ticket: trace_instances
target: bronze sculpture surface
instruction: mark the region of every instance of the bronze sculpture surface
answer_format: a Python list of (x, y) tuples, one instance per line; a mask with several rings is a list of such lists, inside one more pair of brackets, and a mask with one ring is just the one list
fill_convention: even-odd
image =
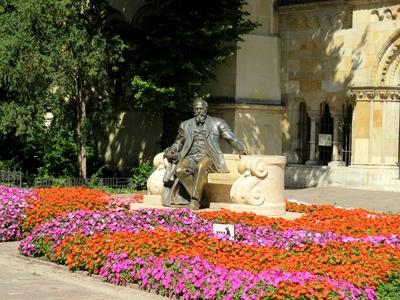
[(164, 180), (164, 189), (162, 200), (164, 206), (185, 206), (195, 210), (199, 209), (201, 204), (203, 189), (207, 182), (207, 177), (209, 173), (223, 172), (229, 172), (224, 159), (219, 143), (220, 138), (224, 139), (235, 149), (241, 154), (246, 154), (245, 148), (242, 142), (238, 140), (226, 122), (222, 119), (207, 115), (208, 103), (200, 99), (196, 99), (193, 104), (194, 114), (194, 118), (182, 122), (179, 128), (178, 135), (172, 146), (165, 150), (165, 157), (169, 160), (170, 164), (165, 173)]

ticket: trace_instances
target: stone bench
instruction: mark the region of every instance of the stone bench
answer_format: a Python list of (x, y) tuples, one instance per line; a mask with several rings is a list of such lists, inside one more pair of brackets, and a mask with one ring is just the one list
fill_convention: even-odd
[(224, 158), (227, 166), (230, 172), (228, 173), (212, 173), (208, 175), (208, 183), (205, 187), (203, 192), (203, 196), (206, 202), (211, 204), (212, 202), (225, 203), (232, 203), (230, 196), (230, 191), (232, 186), (236, 180), (240, 178), (241, 175), (238, 170), (238, 166), (240, 161), (239, 155), (229, 154), (224, 154)]
[[(282, 156), (265, 156), (248, 155), (244, 156), (240, 159), (238, 155), (230, 154), (223, 154), (230, 173), (213, 173), (208, 175), (208, 184), (205, 186), (203, 195), (205, 202), (209, 203), (211, 209), (219, 209), (224, 208), (239, 211), (245, 211), (258, 213), (266, 215), (277, 216), (285, 214), (284, 177), (284, 172), (286, 161), (286, 157)], [(144, 198), (144, 204), (161, 205), (161, 196), (163, 189), (163, 177), (168, 161), (163, 157), (163, 153), (158, 153), (153, 160), (155, 170), (149, 178), (147, 184), (148, 194)]]

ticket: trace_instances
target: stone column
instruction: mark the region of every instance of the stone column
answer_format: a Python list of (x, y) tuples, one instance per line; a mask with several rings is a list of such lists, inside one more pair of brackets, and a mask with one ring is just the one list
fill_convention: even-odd
[(339, 128), (339, 124), (344, 121), (343, 120), (343, 115), (340, 113), (332, 110), (331, 115), (333, 119), (333, 132), (332, 153), (332, 160), (327, 164), (330, 166), (344, 166), (344, 162), (342, 161), (342, 157), (340, 153), (340, 149)]
[(317, 140), (316, 123), (318, 119), (320, 116), (320, 112), (316, 110), (309, 110), (308, 113), (310, 120), (310, 154), (309, 159), (306, 163), (306, 165), (318, 165), (319, 163), (317, 155)]

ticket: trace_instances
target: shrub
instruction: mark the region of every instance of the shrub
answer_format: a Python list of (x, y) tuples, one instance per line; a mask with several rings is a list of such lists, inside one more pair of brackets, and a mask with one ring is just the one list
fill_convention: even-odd
[(133, 168), (132, 171), (133, 185), (136, 190), (145, 190), (147, 186), (147, 181), (153, 170), (151, 162), (148, 160), (144, 160), (143, 162), (138, 165), (138, 166)]

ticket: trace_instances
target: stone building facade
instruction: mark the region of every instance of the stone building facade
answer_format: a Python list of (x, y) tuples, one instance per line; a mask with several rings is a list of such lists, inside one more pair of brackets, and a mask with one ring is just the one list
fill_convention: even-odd
[[(238, 50), (228, 63), (216, 70), (217, 80), (204, 87), (204, 92), (209, 93), (213, 102), (212, 107), (214, 115), (224, 117), (252, 154), (287, 155), (286, 182), (288, 186), (330, 186), (335, 185), (400, 191), (399, 169), (398, 165), (400, 153), (400, 0), (249, 0), (246, 8), (250, 13), (249, 18), (261, 24), (256, 30), (244, 36)], [(113, 0), (114, 5), (120, 9), (125, 1)]]
[[(328, 168), (295, 167), (289, 168), (288, 176), (300, 175), (305, 181), (299, 180), (299, 185), (338, 185), (399, 190), (399, 172), (398, 167), (399, 153), (400, 69), (400, 19), (398, 15), (400, 11), (400, 1), (353, 0), (355, 1), (326, 1), (322, 2), (302, 1), (296, 2), (314, 2), (294, 5), (284, 5), (278, 9), (280, 22), (282, 78), (282, 98), (286, 104), (287, 118), (290, 125), (289, 139), (284, 142), (283, 151), (288, 155), (290, 163), (315, 166), (328, 164)], [(294, 178), (287, 179), (295, 184)]]
[(231, 64), (218, 71), (219, 80), (208, 88), (214, 99), (224, 99), (225, 103), (216, 105), (220, 114), (229, 119), (238, 135), (242, 135), (252, 153), (275, 154), (280, 151), (288, 157), (286, 180), (287, 186), (330, 186), (334, 185), (393, 190), (400, 190), (399, 170), (400, 70), (400, 1), (380, 0), (319, 1), (285, 0), (278, 1), (256, 0), (249, 1), (248, 8), (252, 19), (262, 24), (256, 31), (247, 35)]

